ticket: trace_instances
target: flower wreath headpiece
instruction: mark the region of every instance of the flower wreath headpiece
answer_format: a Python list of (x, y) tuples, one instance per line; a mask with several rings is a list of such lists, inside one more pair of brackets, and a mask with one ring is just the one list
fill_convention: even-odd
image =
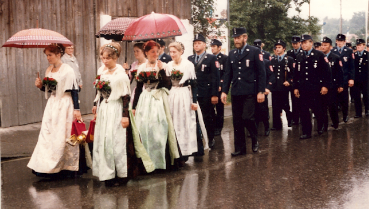
[(116, 53), (117, 54), (118, 54), (118, 50), (113, 46), (109, 44), (104, 47), (107, 47), (112, 48)]

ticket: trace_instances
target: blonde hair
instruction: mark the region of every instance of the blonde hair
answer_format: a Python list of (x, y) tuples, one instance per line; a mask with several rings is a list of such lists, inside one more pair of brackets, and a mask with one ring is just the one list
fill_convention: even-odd
[(184, 49), (185, 49), (183, 44), (180, 42), (173, 42), (169, 44), (169, 48), (172, 47), (173, 47), (180, 52), (182, 52), (182, 55), (184, 53)]
[(100, 53), (101, 57), (104, 53), (104, 52), (108, 52), (108, 56), (114, 59), (118, 58), (120, 56), (121, 52), (121, 47), (119, 43), (113, 42), (112, 43), (106, 44), (103, 45), (100, 49)]

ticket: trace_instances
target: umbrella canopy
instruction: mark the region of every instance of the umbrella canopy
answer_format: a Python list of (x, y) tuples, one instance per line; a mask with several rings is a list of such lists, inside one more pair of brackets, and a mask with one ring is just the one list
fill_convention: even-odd
[(2, 47), (6, 47), (27, 48), (44, 48), (52, 43), (57, 43), (65, 45), (73, 45), (73, 43), (68, 39), (59, 33), (50, 30), (39, 28), (30, 28), (32, 29), (28, 29), (20, 31), (15, 34), (10, 38), (7, 41)]
[(152, 12), (151, 14), (143, 16), (131, 23), (125, 32), (124, 36), (122, 40), (125, 41), (136, 41), (143, 40), (164, 38), (168, 37), (179, 36), (187, 32), (184, 26), (180, 20), (176, 16), (168, 14), (164, 14), (156, 13)]
[(134, 22), (136, 18), (118, 18), (109, 22), (102, 27), (98, 33), (95, 34), (96, 38), (98, 38), (102, 37), (108, 40), (112, 39), (116, 41), (122, 41), (122, 39), (126, 30), (130, 24), (130, 23)]

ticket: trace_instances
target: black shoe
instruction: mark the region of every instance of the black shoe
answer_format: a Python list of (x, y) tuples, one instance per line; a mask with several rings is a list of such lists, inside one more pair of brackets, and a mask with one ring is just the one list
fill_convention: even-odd
[(346, 123), (347, 123), (349, 119), (347, 115), (346, 117), (343, 117), (343, 121)]
[(300, 138), (302, 140), (311, 138), (311, 135), (309, 135), (303, 134), (305, 135), (301, 135)]
[(369, 112), (367, 110), (365, 113), (365, 116), (369, 116)]
[(354, 118), (361, 118), (363, 116), (359, 115), (355, 115)]
[(253, 153), (258, 152), (259, 145), (258, 141), (257, 143), (252, 145), (252, 151), (255, 152)]
[(237, 151), (232, 153), (231, 152), (232, 157), (243, 155), (246, 155), (246, 152)]
[(266, 129), (268, 130), (265, 130), (265, 136), (269, 136), (270, 132), (270, 129)]
[(213, 149), (212, 148), (214, 147), (215, 143), (215, 139), (213, 139), (209, 141), (209, 148)]
[(337, 129), (339, 124), (337, 123), (330, 125), (335, 128), (336, 129)]
[(288, 123), (288, 127), (292, 127), (292, 120), (289, 120)]
[(277, 128), (273, 127), (273, 128), (270, 129), (272, 130), (281, 130), (283, 128)]

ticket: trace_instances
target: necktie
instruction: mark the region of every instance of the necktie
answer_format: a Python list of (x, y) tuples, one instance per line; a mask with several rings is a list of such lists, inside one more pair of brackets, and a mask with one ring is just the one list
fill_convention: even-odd
[(341, 54), (341, 49), (339, 49), (339, 53)]
[(281, 61), (281, 57), (279, 55), (278, 59), (279, 63)]
[(197, 64), (199, 60), (199, 56), (196, 56), (196, 62)]
[(241, 49), (238, 49), (238, 54), (242, 54), (241, 51)]

